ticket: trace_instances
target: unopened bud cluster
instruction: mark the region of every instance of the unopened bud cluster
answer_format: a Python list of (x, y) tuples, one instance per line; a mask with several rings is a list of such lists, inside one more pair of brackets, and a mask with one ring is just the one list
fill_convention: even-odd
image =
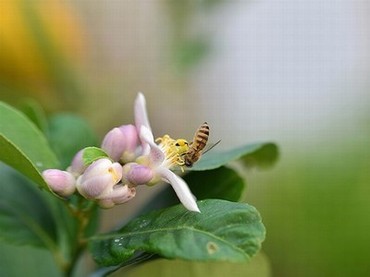
[(147, 167), (139, 165), (127, 163), (136, 159), (137, 150), (140, 146), (139, 139), (135, 126), (131, 125), (125, 125), (114, 129), (107, 133), (102, 143), (101, 148), (108, 154), (109, 158), (101, 158), (86, 166), (83, 159), (83, 150), (79, 151), (73, 159), (71, 164), (66, 171), (55, 169), (48, 169), (43, 172), (43, 176), (52, 191), (63, 197), (67, 197), (77, 192), (87, 199), (96, 200), (100, 206), (104, 208), (109, 208), (126, 202), (134, 197), (136, 193), (135, 186), (148, 183), (153, 177), (151, 170)]

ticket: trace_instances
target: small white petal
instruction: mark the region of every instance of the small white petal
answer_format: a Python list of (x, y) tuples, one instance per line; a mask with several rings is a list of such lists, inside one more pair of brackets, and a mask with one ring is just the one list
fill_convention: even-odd
[(144, 95), (140, 92), (139, 92), (136, 98), (134, 107), (135, 123), (137, 129), (140, 130), (141, 126), (145, 126), (147, 128), (151, 131), (151, 129), (148, 118), (146, 108), (146, 101)]
[(149, 155), (150, 161), (151, 164), (155, 166), (162, 164), (165, 159), (165, 155), (163, 151), (161, 149), (154, 141), (153, 135), (149, 129), (144, 126), (142, 126), (140, 130), (140, 136), (141, 140), (145, 142), (150, 146), (149, 153), (145, 153), (144, 155)]
[(184, 180), (179, 177), (174, 173), (168, 169), (166, 168), (160, 168), (156, 171), (162, 178), (166, 182), (170, 183), (182, 204), (186, 207), (185, 208), (191, 211), (197, 212), (201, 213), (196, 203), (194, 195), (191, 192), (188, 186)]
[(154, 141), (154, 137), (151, 130), (145, 126), (141, 126), (140, 129), (140, 139), (145, 142), (152, 146), (152, 145), (156, 145)]

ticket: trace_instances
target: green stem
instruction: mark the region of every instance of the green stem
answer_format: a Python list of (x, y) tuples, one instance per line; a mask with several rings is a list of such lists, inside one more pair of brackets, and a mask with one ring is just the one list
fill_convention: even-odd
[(91, 214), (95, 205), (92, 201), (86, 208), (82, 206), (87, 203), (84, 199), (80, 199), (80, 200), (77, 206), (73, 206), (69, 204), (67, 205), (70, 212), (73, 217), (75, 217), (77, 224), (78, 222), (76, 237), (74, 247), (71, 252), (71, 257), (69, 262), (62, 268), (61, 268), (65, 276), (72, 276), (76, 265), (82, 253), (85, 249), (87, 244), (87, 240), (85, 236), (86, 229), (89, 223), (91, 218)]

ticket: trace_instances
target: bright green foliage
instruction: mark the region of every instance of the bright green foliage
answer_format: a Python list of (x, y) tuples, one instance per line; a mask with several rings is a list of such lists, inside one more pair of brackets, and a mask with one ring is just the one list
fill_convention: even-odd
[(18, 111), (4, 103), (0, 102), (0, 160), (17, 170), (38, 184), (45, 187), (47, 187), (40, 173), (43, 169), (58, 167), (58, 162), (54, 154), (51, 150), (46, 139), (41, 132), (28, 118)]
[(197, 202), (202, 213), (196, 213), (188, 211), (181, 205), (153, 212), (135, 219), (117, 232), (94, 237), (90, 239), (90, 249), (96, 262), (103, 265), (116, 265), (127, 261), (138, 251), (154, 253), (167, 258), (180, 258), (190, 260), (206, 261), (210, 260), (219, 261), (243, 261), (248, 260), (257, 253), (265, 236), (265, 230), (258, 212), (255, 208), (247, 204), (230, 202), (223, 200), (204, 200)]

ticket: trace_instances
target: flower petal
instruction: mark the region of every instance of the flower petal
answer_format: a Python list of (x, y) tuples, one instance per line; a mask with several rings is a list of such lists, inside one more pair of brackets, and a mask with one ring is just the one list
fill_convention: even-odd
[(136, 193), (136, 189), (132, 187), (129, 187), (126, 185), (119, 184), (115, 186), (111, 192), (98, 200), (98, 204), (103, 208), (111, 208), (116, 205), (122, 204), (130, 200), (134, 197)]
[(109, 191), (112, 189), (115, 184), (112, 180), (111, 176), (110, 176), (106, 174), (105, 175), (97, 176), (93, 178), (85, 180), (83, 180), (83, 175), (78, 178), (77, 181), (76, 186), (79, 193), (83, 196), (88, 199), (94, 199), (98, 198), (102, 195), (104, 195)]
[(140, 139), (145, 142), (150, 146), (149, 151), (149, 153), (143, 153), (143, 155), (149, 155), (150, 164), (156, 166), (162, 164), (165, 159), (165, 155), (164, 153), (158, 145), (154, 142), (154, 138), (153, 135), (149, 129), (144, 126), (142, 126), (140, 130)]
[[(146, 103), (145, 98), (143, 94), (139, 92), (137, 97), (136, 98), (135, 102), (134, 107), (135, 125), (138, 133), (140, 134), (141, 128), (142, 126), (146, 127), (149, 131), (151, 133), (152, 133), (147, 113), (146, 108)], [(146, 141), (145, 140), (141, 140), (142, 147), (141, 151), (142, 155), (148, 155), (149, 151), (150, 151), (150, 147)]]
[(127, 183), (132, 184), (136, 186), (138, 185), (142, 185), (150, 182), (154, 176), (154, 172), (153, 171), (150, 167), (143, 165), (142, 165), (135, 163), (128, 163), (123, 166), (122, 175), (122, 183)]
[(151, 128), (149, 122), (146, 109), (146, 101), (144, 95), (140, 92), (139, 92), (136, 98), (134, 107), (135, 123), (137, 129), (140, 130), (141, 126), (144, 126), (150, 130), (151, 133)]
[(157, 172), (161, 177), (164, 181), (168, 182), (173, 188), (178, 197), (181, 202), (185, 207), (187, 209), (191, 211), (197, 212), (201, 213), (196, 203), (194, 195), (191, 192), (188, 186), (184, 180), (179, 177), (174, 173), (168, 169), (163, 167), (157, 170)]
[(65, 197), (69, 196), (73, 194), (76, 188), (75, 183), (76, 181), (73, 175), (69, 172), (56, 169), (48, 169), (44, 171), (43, 170), (42, 175), (49, 187), (52, 191), (61, 196)]
[(83, 160), (83, 151), (85, 149), (78, 151), (74, 157), (71, 163), (71, 166), (66, 170), (70, 172), (76, 177), (80, 175), (84, 172), (87, 167), (84, 163)]

